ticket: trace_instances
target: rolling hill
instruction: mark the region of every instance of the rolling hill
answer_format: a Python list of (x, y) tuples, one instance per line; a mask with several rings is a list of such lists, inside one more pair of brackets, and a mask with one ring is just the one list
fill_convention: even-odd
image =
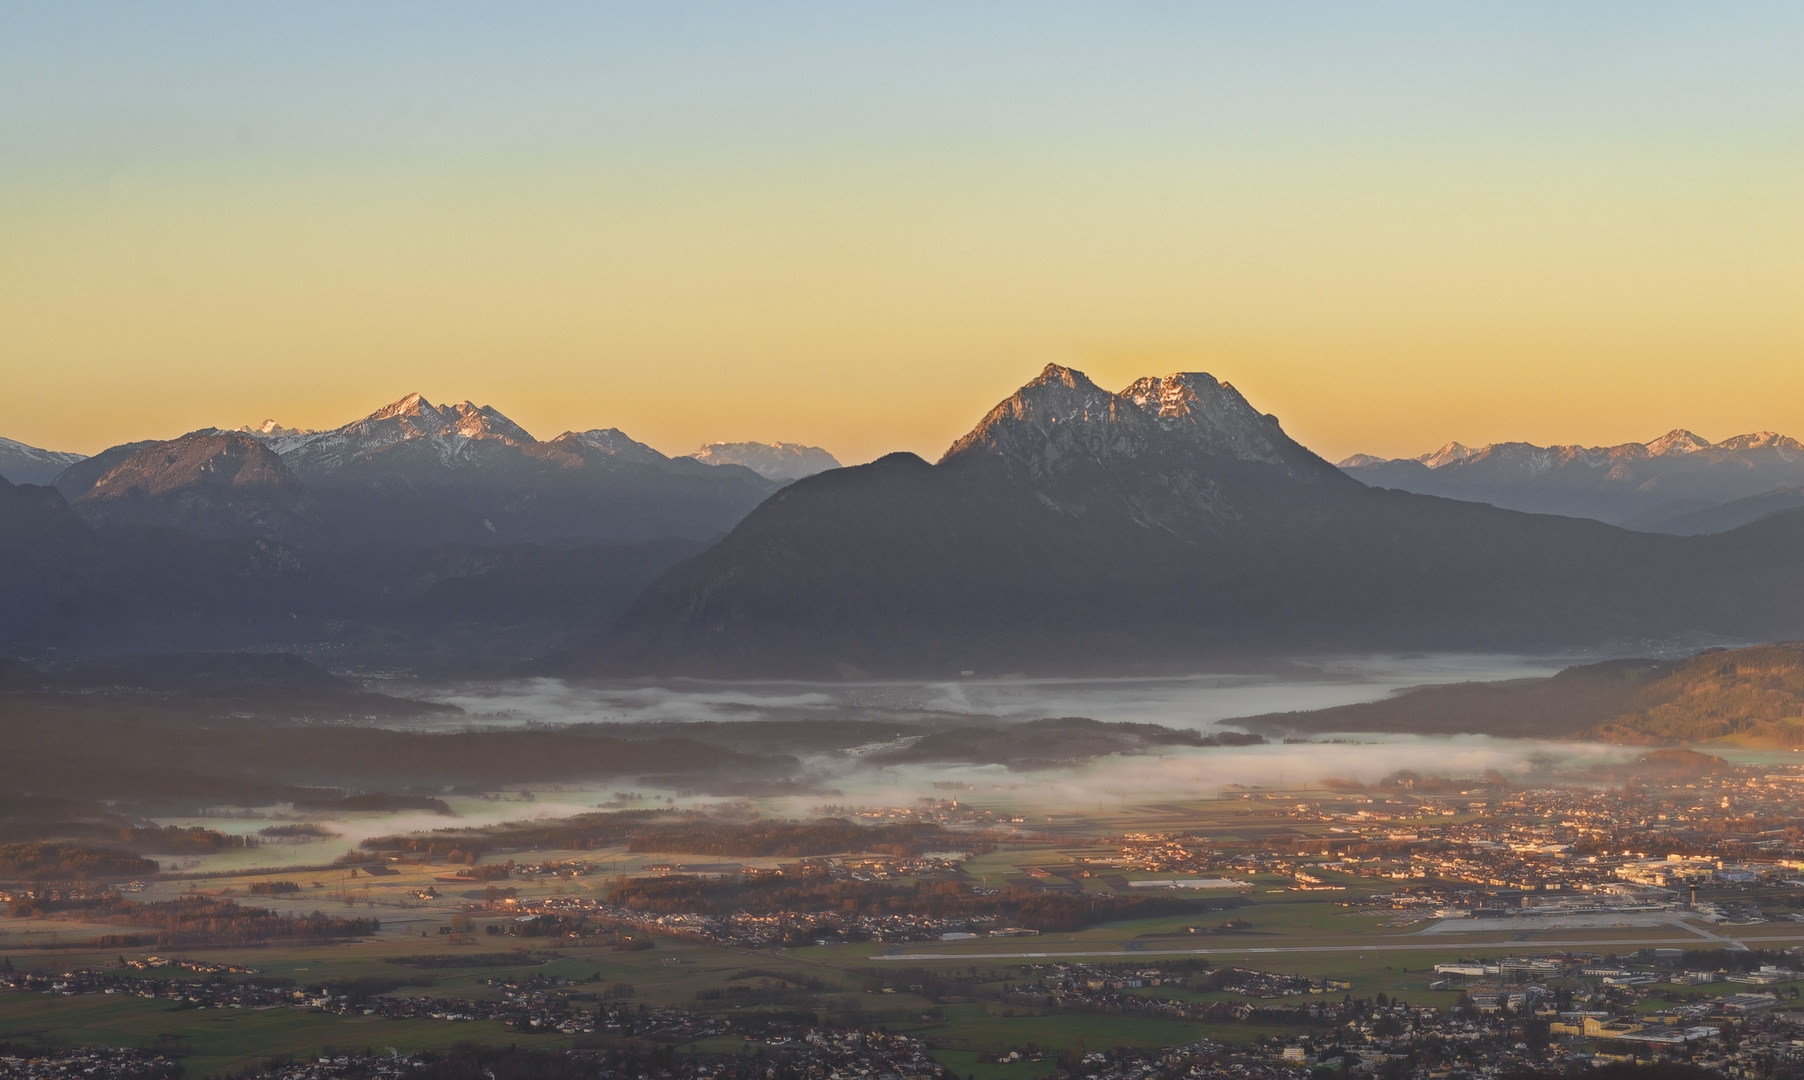
[(1235, 722), (1256, 730), (1300, 732), (1397, 732), (1427, 734), (1479, 733), (1506, 736), (1583, 739), (1626, 744), (1681, 745), (1723, 740), (1780, 746), (1804, 746), (1804, 643), (1785, 643), (1734, 649), (1711, 649), (1679, 661), (1627, 659), (1573, 667), (1548, 678), (1416, 688), (1383, 701), (1300, 713), (1276, 714)]

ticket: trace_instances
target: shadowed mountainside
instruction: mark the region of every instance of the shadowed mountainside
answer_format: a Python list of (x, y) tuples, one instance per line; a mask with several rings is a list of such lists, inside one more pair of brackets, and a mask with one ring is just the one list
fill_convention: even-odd
[(97, 529), (79, 517), (55, 488), (13, 485), (0, 478), (0, 650), (45, 657), (84, 653), (323, 645), (430, 667), (442, 660), (468, 674), (470, 662), (510, 663), (576, 641), (594, 621), (618, 611), (668, 567), (702, 549), (702, 543), (677, 538), (568, 546), (442, 544), (424, 548), (396, 543), (301, 553), (283, 543), (267, 539), (199, 537), (176, 528), (121, 524)]

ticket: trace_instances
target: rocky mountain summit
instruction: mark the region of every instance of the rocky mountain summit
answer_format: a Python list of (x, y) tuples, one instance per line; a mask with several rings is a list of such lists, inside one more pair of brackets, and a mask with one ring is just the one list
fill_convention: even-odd
[(205, 538), (253, 536), (288, 541), (311, 541), (324, 525), (318, 502), (278, 455), (260, 441), (244, 433), (226, 433), (196, 433), (141, 448), (105, 472), (74, 504), (76, 511), (94, 525), (145, 525), (174, 527)]
[(1032, 490), (1045, 505), (1074, 516), (1113, 517), (1188, 534), (1197, 530), (1237, 529), (1286, 502), (1287, 484), (1345, 486), (1345, 475), (1286, 435), (1276, 417), (1259, 413), (1232, 386), (1200, 372), (1139, 379), (1118, 394), (1101, 389), (1081, 372), (1051, 364), (1038, 376), (993, 409), (941, 457), (940, 466)]
[(709, 465), (737, 465), (749, 468), (768, 479), (787, 482), (841, 467), (840, 462), (825, 449), (796, 443), (718, 442), (705, 444), (690, 457)]
[(1417, 458), (1388, 459), (1358, 454), (1339, 463), (1343, 471), (1369, 485), (1482, 502), (1523, 511), (1585, 517), (1648, 531), (1687, 533), (1718, 531), (1746, 523), (1789, 503), (1784, 497), (1753, 500), (1804, 485), (1804, 442), (1772, 432), (1745, 434), (1714, 443), (1687, 430), (1677, 429), (1649, 442), (1596, 447), (1505, 442), (1474, 448), (1455, 442)]
[(448, 469), (477, 463), (479, 455), (473, 444), (490, 442), (513, 446), (535, 443), (531, 435), (493, 408), (468, 402), (439, 408), (415, 392), (363, 418), (327, 432), (295, 432), (268, 436), (269, 445), (298, 476), (312, 480), (328, 477), (361, 464), (396, 447), (405, 447), (415, 460), (435, 461)]
[(1078, 468), (1187, 453), (1275, 466), (1290, 478), (1308, 483), (1341, 483), (1335, 468), (1285, 435), (1276, 417), (1257, 412), (1231, 384), (1222, 383), (1206, 373), (1183, 373), (1139, 379), (1118, 394), (1101, 389), (1080, 371), (1049, 363), (1040, 375), (991, 410), (971, 432), (955, 442), (941, 459), (941, 464), (987, 457), (1003, 461), (1012, 475), (1043, 481)]

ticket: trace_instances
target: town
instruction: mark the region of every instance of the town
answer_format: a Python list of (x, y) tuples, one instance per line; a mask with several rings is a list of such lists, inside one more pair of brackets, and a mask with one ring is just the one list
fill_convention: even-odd
[[(1192, 828), (1170, 828), (1171, 811), (1126, 810), (1119, 823), (973, 808), (936, 798), (901, 807), (830, 807), (839, 821), (862, 822), (879, 849), (759, 859), (719, 854), (748, 836), (767, 846), (868, 835), (806, 823), (689, 822), (617, 851), (507, 850), (478, 836), (421, 843), (371, 838), (314, 881), (266, 875), (9, 885), (0, 999), (80, 1002), (131, 998), (180, 1015), (293, 1013), (310, 1025), (391, 1023), (421, 1048), (381, 1054), (271, 1055), (257, 1066), (276, 1076), (429, 1076), (464, 1031), (504, 1031), (526, 1054), (578, 1056), (595, 1075), (626, 1068), (624, 1054), (664, 1053), (670, 1075), (717, 1076), (751, 1052), (798, 1076), (892, 1072), (900, 1076), (1058, 1074), (1075, 1080), (1193, 1076), (1301, 1077), (1324, 1068), (1401, 1080), (1562, 1070), (1611, 1062), (1675, 1061), (1737, 1077), (1782, 1075), (1799, 1067), (1804, 979), (1804, 839), (1792, 810), (1804, 769), (1734, 766), (1710, 758), (1668, 778), (1523, 786), (1492, 777), (1458, 781), (1401, 774), (1344, 790), (1239, 790), (1189, 808)], [(168, 1075), (195, 1046), (31, 1046), (6, 1037), (7, 1069), (22, 1075)], [(238, 926), (235, 949), (188, 928), (152, 953), (156, 934), (78, 934), (88, 911), (112, 911), (114, 923)], [(371, 916), (333, 920), (316, 912), (361, 907)], [(959, 1034), (981, 1015), (984, 1037)]]

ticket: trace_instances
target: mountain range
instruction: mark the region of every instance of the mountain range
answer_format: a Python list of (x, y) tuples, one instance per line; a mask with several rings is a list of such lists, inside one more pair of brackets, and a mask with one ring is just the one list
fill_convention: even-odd
[(720, 535), (781, 483), (738, 464), (667, 456), (613, 428), (565, 433), (543, 443), (492, 407), (465, 403), (439, 406), (415, 393), (352, 423), (327, 431), (301, 431), (269, 421), (255, 429), (197, 431), (173, 440), (126, 443), (65, 467), (52, 482), (90, 524), (176, 527), (203, 537), (261, 537), (305, 548), (357, 546), (366, 543), (566, 543), (591, 540), (646, 540), (669, 535), (704, 541)]
[(1385, 459), (1360, 454), (1340, 462), (1340, 468), (1368, 485), (1487, 503), (1509, 509), (1590, 518), (1635, 529), (1689, 535), (1724, 531), (1779, 511), (1804, 507), (1804, 442), (1771, 432), (1752, 433), (1712, 443), (1689, 431), (1677, 429), (1649, 442), (1604, 447), (1542, 446), (1512, 441), (1471, 448), (1455, 442), (1417, 458)]
[(556, 670), (596, 673), (825, 676), (1200, 669), (1228, 657), (1342, 650), (1585, 648), (1789, 637), (1804, 627), (1804, 513), (1783, 513), (1716, 537), (1675, 537), (1365, 485), (1288, 438), (1276, 418), (1256, 411), (1233, 387), (1200, 372), (1142, 379), (1113, 394), (1076, 371), (1054, 365), (995, 408), (934, 465), (907, 453), (801, 480), (773, 495), (718, 544), (671, 569), (589, 645), (557, 658)]
[[(1303, 447), (1230, 385), (1201, 372), (1142, 378), (1116, 393), (1055, 364), (992, 409), (933, 464), (907, 452), (781, 484), (741, 464), (668, 457), (612, 428), (566, 433), (543, 443), (490, 407), (407, 398), (333, 431), (205, 429), (171, 441), (125, 444), (63, 468), (53, 488), (0, 482), (0, 650), (38, 658), (93, 652), (266, 647), (331, 649), (340, 658), (463, 672), (524, 669), (566, 674), (824, 677), (1180, 671), (1294, 653), (1423, 649), (1662, 649), (1804, 636), (1804, 511), (1782, 510), (1717, 535), (1676, 536), (1369, 485)], [(1784, 439), (1711, 444), (1673, 437), (1644, 456), (1702, 461), (1791, 452)], [(755, 445), (760, 466), (820, 464), (805, 448)], [(753, 460), (752, 450), (727, 445), (716, 456)]]
[(30, 650), (312, 644), (438, 652), (448, 648), (520, 657), (608, 617), (658, 573), (726, 531), (781, 483), (740, 465), (668, 457), (612, 428), (567, 433), (542, 443), (495, 409), (470, 403), (438, 407), (416, 393), (333, 431), (301, 431), (269, 421), (254, 429), (204, 429), (174, 439), (125, 443), (88, 458), (22, 449), (5, 460), (31, 463), (41, 481), (54, 465), (53, 487), (14, 484), (0, 476), (0, 546), (15, 555), (0, 571), (0, 647)]

